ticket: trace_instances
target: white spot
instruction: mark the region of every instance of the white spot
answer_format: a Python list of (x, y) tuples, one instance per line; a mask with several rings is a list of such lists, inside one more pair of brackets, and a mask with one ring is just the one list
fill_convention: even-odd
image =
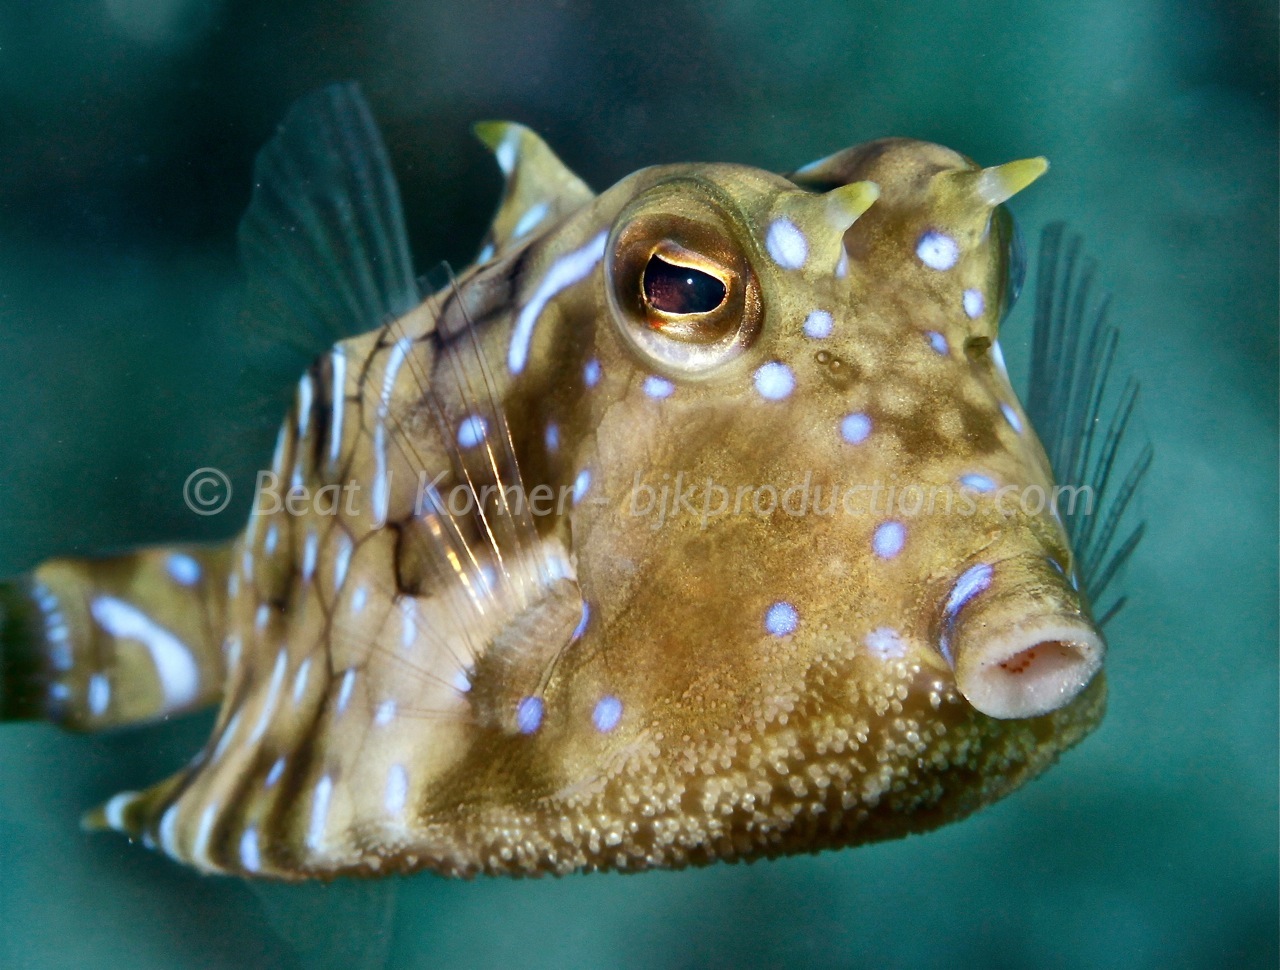
[(643, 382), (644, 393), (651, 398), (661, 400), (669, 397), (675, 392), (675, 386), (671, 381), (655, 375), (648, 375)]
[(925, 332), (925, 336), (933, 350), (940, 355), (945, 356), (949, 355), (949, 345), (944, 335), (937, 331), (930, 330)]
[(518, 730), (524, 734), (531, 734), (537, 731), (543, 718), (543, 703), (540, 698), (533, 696), (528, 696), (521, 699), (517, 705), (516, 716)]
[(893, 659), (900, 659), (905, 656), (906, 646), (899, 633), (891, 628), (883, 627), (871, 631), (865, 638), (866, 645), (870, 653), (879, 660), (886, 661)]
[(950, 270), (957, 263), (959, 256), (959, 247), (953, 239), (942, 233), (932, 230), (925, 233), (919, 240), (916, 251), (918, 258), (929, 268), (939, 271)]
[(405, 596), (399, 601), (402, 627), (401, 632), (401, 646), (406, 649), (412, 647), (416, 639), (417, 632), (416, 615), (416, 606), (414, 601), (411, 597)]
[(1001, 375), (1008, 381), (1009, 377), (1004, 357), (1000, 343), (998, 340), (992, 342), (990, 354), (992, 359)]
[(405, 336), (397, 340), (389, 352), (383, 375), (383, 383), (376, 418), (374, 441), (375, 475), (372, 491), (372, 503), (375, 519), (380, 524), (385, 523), (388, 509), (389, 489), (387, 469), (386, 422), (389, 415), (391, 400), (399, 372), (412, 345), (411, 337)]
[(495, 253), (495, 248), (491, 242), (482, 247), (477, 256), (476, 262), (482, 264), (487, 262), (492, 258)]
[(189, 650), (180, 640), (132, 605), (114, 597), (104, 596), (91, 601), (91, 612), (94, 618), (105, 631), (116, 638), (138, 641), (148, 650), (159, 680), (166, 704), (170, 708), (185, 706), (197, 696), (199, 685), (199, 670)]
[(844, 441), (851, 444), (859, 444), (866, 440), (872, 429), (872, 421), (865, 413), (856, 412), (845, 416), (841, 422), (841, 435)]
[(233, 571), (229, 576), (227, 586), (228, 597), (233, 598), (238, 595), (240, 584), (240, 578), (238, 572)]
[(173, 859), (179, 859), (176, 841), (176, 826), (178, 813), (177, 804), (173, 803), (162, 815), (158, 827), (158, 833), (162, 850)]
[(992, 491), (995, 487), (994, 481), (988, 476), (976, 473), (971, 473), (960, 476), (960, 481), (962, 485), (975, 491), (984, 493)]
[(972, 319), (977, 319), (982, 315), (985, 309), (985, 300), (981, 291), (977, 289), (967, 289), (963, 292), (962, 301), (964, 310), (967, 316)]
[(790, 368), (784, 363), (773, 361), (763, 365), (757, 369), (754, 375), (754, 381), (756, 389), (761, 396), (769, 400), (779, 400), (784, 399), (792, 393), (795, 385), (795, 378)]
[(313, 577), (316, 565), (318, 546), (318, 537), (314, 530), (309, 529), (304, 542), (302, 569), (303, 580), (309, 582)]
[(465, 449), (476, 447), (484, 440), (487, 434), (487, 422), (480, 415), (470, 415), (462, 421), (458, 428), (457, 437), (459, 446)]
[(374, 720), (375, 725), (381, 727), (385, 727), (393, 721), (396, 715), (397, 707), (395, 700), (391, 699), (387, 699), (380, 704), (377, 709)]
[(461, 693), (468, 693), (471, 689), (472, 685), (467, 673), (465, 670), (457, 670), (452, 679), (452, 684), (457, 691)]
[[(241, 568), (246, 582), (251, 582), (254, 575), (254, 561), (252, 553), (250, 549), (246, 549), (242, 556), (242, 564)], [(251, 518), (251, 524), (256, 524), (257, 516)]]
[(273, 523), (268, 529), (264, 539), (264, 550), (267, 555), (273, 555), (278, 545), (278, 527)]
[(400, 764), (393, 764), (388, 772), (386, 786), (384, 794), (384, 805), (388, 814), (394, 817), (400, 816), (404, 809), (407, 801), (408, 787), (408, 779), (406, 769)]
[(555, 422), (549, 422), (546, 428), (545, 435), (545, 442), (548, 452), (554, 453), (559, 450), (560, 438), (560, 432), (558, 426)]
[(311, 664), (311, 660), (308, 656), (299, 667), (295, 675), (292, 693), (293, 704), (296, 706), (300, 704), (305, 693)]
[(201, 578), (201, 569), (199, 563), (191, 555), (176, 553), (168, 557), (166, 563), (167, 571), (172, 579), (182, 585), (187, 586), (195, 585)]
[(839, 279), (843, 279), (848, 275), (849, 264), (847, 251), (842, 247), (835, 269), (835, 276)]
[(895, 521), (887, 521), (878, 526), (873, 536), (873, 548), (876, 554), (882, 558), (889, 559), (896, 557), (902, 550), (905, 544), (906, 530), (902, 523)]
[(494, 152), (496, 161), (504, 175), (510, 177), (514, 170), (518, 158), (519, 138), (519, 130), (510, 126)]
[(583, 469), (576, 477), (573, 484), (572, 497), (574, 505), (578, 504), (585, 495), (589, 488), (591, 483), (591, 475), (589, 470)]
[(357, 613), (363, 610), (367, 602), (367, 589), (362, 585), (355, 590), (352, 597), (352, 611)]
[(593, 388), (598, 384), (601, 374), (601, 365), (597, 359), (593, 358), (585, 362), (583, 374), (585, 383), (588, 388)]
[(332, 413), (329, 446), (329, 460), (332, 465), (336, 465), (341, 455), (343, 428), (342, 423), (345, 410), (345, 376), (346, 366), (345, 355), (341, 347), (337, 347), (331, 352), (332, 370)]
[(118, 832), (123, 832), (127, 830), (124, 816), (125, 812), (138, 797), (138, 793), (133, 791), (126, 791), (113, 796), (104, 807), (104, 816), (109, 827)]
[(523, 214), (514, 226), (512, 234), (512, 239), (518, 239), (524, 236), (541, 222), (546, 216), (549, 210), (547, 203), (543, 202), (532, 207)]
[(356, 675), (356, 669), (350, 668), (345, 671), (340, 687), (336, 707), (337, 714), (341, 715), (345, 711), (350, 699)]
[(784, 601), (779, 601), (770, 606), (766, 612), (764, 624), (767, 631), (775, 637), (787, 636), (796, 630), (799, 618), (797, 610), (791, 603)]
[(234, 738), (239, 726), (242, 714), (238, 710), (225, 727), (211, 756), (211, 764), (219, 761)]
[(1023, 429), (1022, 421), (1017, 413), (1008, 403), (1003, 402), (999, 405), (1006, 420), (1016, 433), (1021, 433)]
[(812, 339), (825, 339), (831, 335), (833, 328), (833, 319), (830, 312), (823, 310), (814, 310), (809, 313), (804, 322), (803, 327), (806, 336)]
[(286, 765), (286, 758), (281, 755), (273, 764), (265, 779), (264, 787), (269, 788), (273, 786), (277, 782), (284, 772)]
[(623, 708), (622, 702), (616, 696), (607, 695), (599, 700), (593, 711), (592, 720), (596, 729), (603, 733), (611, 732), (620, 721)]
[(773, 221), (767, 230), (766, 239), (766, 247), (771, 257), (781, 268), (794, 270), (802, 267), (807, 259), (808, 251), (807, 241), (802, 231), (786, 218), (780, 218)]
[(268, 604), (263, 604), (258, 607), (255, 617), (255, 629), (260, 632), (265, 629), (270, 618), (270, 610)]
[(521, 373), (527, 363), (534, 327), (548, 302), (566, 288), (581, 281), (592, 271), (603, 255), (608, 233), (603, 230), (581, 248), (564, 255), (552, 265), (527, 304), (521, 308), (514, 327), (508, 354), (508, 368), (513, 375)]
[(344, 533), (339, 533), (338, 550), (335, 557), (334, 572), (334, 585), (335, 591), (343, 586), (348, 572), (353, 548), (350, 538)]
[(260, 867), (260, 854), (258, 834), (256, 828), (251, 826), (242, 833), (239, 845), (240, 856), (242, 867), (248, 872), (257, 872)]
[(590, 604), (584, 600), (582, 606), (580, 619), (571, 636), (571, 640), (577, 640), (583, 635), (589, 625), (590, 617)]
[(313, 393), (312, 380), (309, 374), (300, 379), (297, 390), (297, 405), (298, 437), (303, 439), (308, 433), (313, 401)]
[(307, 846), (313, 851), (320, 851), (323, 847), (323, 843), (333, 785), (332, 780), (329, 775), (324, 775), (317, 784), (314, 793), (311, 814), (306, 839)]
[(250, 746), (257, 745), (264, 735), (270, 723), (282, 684), (286, 669), (287, 659), (287, 652), (283, 648), (278, 651), (267, 693), (258, 721), (248, 742)]
[(211, 802), (205, 808), (201, 815), (191, 854), (192, 862), (202, 868), (210, 868), (212, 864), (208, 856), (208, 848), (213, 826), (216, 820), (218, 806), (217, 802)]
[(110, 698), (110, 684), (105, 674), (97, 673), (90, 677), (88, 686), (87, 699), (89, 710), (92, 716), (100, 717), (106, 712)]

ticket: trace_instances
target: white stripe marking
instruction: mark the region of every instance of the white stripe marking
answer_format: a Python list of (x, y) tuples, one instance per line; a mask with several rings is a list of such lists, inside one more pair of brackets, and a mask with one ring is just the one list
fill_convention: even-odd
[(306, 841), (308, 848), (315, 852), (322, 849), (332, 791), (332, 781), (329, 775), (324, 775), (316, 786)]
[(166, 704), (171, 707), (182, 706), (192, 701), (197, 694), (199, 685), (199, 670), (189, 650), (174, 634), (160, 626), (133, 605), (113, 597), (103, 596), (93, 601), (90, 608), (94, 618), (105, 631), (116, 638), (138, 641), (148, 650), (161, 685)]
[(580, 282), (592, 271), (603, 255), (608, 232), (602, 231), (584, 246), (563, 256), (551, 266), (530, 300), (519, 312), (509, 348), (508, 365), (510, 372), (514, 375), (522, 372), (527, 363), (534, 327), (548, 302), (566, 288)]

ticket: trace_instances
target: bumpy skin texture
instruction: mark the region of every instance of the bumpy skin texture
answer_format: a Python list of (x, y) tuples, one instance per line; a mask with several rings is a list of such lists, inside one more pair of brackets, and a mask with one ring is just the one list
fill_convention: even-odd
[[(1051, 621), (1093, 636), (1060, 523), (995, 499), (998, 485), (1053, 487), (1048, 464), (1001, 367), (995, 340), (1006, 280), (1006, 225), (975, 165), (939, 146), (897, 140), (854, 149), (786, 178), (734, 165), (683, 165), (642, 170), (595, 198), (526, 130), (493, 125), (483, 130), (512, 179), (491, 235), (492, 256), (396, 324), (341, 344), (305, 376), (274, 461), (278, 481), (308, 488), (359, 483), (351, 503), (255, 516), (232, 554), (225, 627), (228, 673), (221, 714), (208, 746), (186, 771), (142, 794), (119, 796), (96, 817), (204, 870), (294, 879), (429, 868), (451, 875), (674, 867), (858, 844), (933, 828), (1001, 797), (1044, 769), (1099, 722), (1106, 689), (1094, 663), (1037, 717), (989, 717), (966, 699), (965, 669), (992, 670), (983, 639)], [(648, 306), (643, 271), (655, 254), (721, 281), (725, 303), (693, 320)], [(514, 482), (555, 495), (550, 512), (522, 515), (489, 500), (485, 518), (432, 504), (430, 496)], [(911, 485), (938, 506), (913, 513), (897, 501)], [(1011, 684), (1035, 655), (1020, 653), (998, 672)], [(437, 480), (424, 508), (419, 473)]]

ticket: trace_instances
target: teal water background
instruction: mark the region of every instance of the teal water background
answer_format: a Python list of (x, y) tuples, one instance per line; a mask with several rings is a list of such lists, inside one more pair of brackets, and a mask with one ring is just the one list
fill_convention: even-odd
[[(1180, 0), (792, 3), (769, 0), (656, 3), (232, 2), (228, 0), (50, 0), (0, 8), (0, 575), (25, 570), (47, 555), (229, 534), (272, 437), (235, 394), (251, 368), (230, 324), (237, 306), (234, 225), (248, 198), (251, 158), (294, 98), (330, 80), (360, 80), (384, 129), (403, 190), (420, 267), (469, 260), (497, 197), (498, 173), (467, 130), (480, 117), (508, 117), (533, 125), (598, 189), (646, 163), (683, 160), (739, 161), (783, 171), (852, 143), (895, 133), (941, 141), (987, 164), (1044, 153), (1054, 168), (1014, 205), (1031, 245), (1041, 224), (1065, 216), (1084, 236), (1112, 293), (1127, 360), (1144, 384), (1144, 427), (1157, 452), (1142, 507), (1150, 530), (1125, 579), (1132, 603), (1110, 629), (1110, 709), (1102, 728), (1038, 782), (966, 822), (902, 842), (761, 864), (638, 876), (454, 883), (427, 875), (394, 883), (256, 890), (239, 881), (199, 877), (120, 839), (79, 832), (80, 810), (169, 774), (203, 743), (208, 718), (102, 737), (71, 737), (44, 726), (0, 726), (0, 967), (511, 966), (1188, 967), (1277, 966), (1277, 25), (1274, 5)], [(241, 497), (219, 520), (197, 520), (181, 503), (181, 483), (201, 464), (231, 471)], [(1004, 342), (1016, 372), (1025, 357), (1031, 307), (1023, 303), (1009, 321)]]

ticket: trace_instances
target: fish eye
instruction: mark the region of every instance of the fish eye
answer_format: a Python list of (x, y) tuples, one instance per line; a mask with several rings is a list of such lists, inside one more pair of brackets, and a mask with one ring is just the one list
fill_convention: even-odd
[(746, 234), (729, 205), (718, 198), (714, 188), (694, 179), (677, 179), (661, 183), (640, 194), (616, 219), (607, 250), (606, 269), (610, 309), (620, 332), (650, 367), (675, 375), (703, 377), (738, 355), (756, 339), (762, 315), (760, 288), (742, 239)]
[(660, 314), (683, 315), (709, 313), (721, 306), (727, 295), (727, 289), (723, 281), (711, 273), (672, 261), (656, 251), (650, 258), (644, 272), (642, 286), (644, 299), (649, 309)]

